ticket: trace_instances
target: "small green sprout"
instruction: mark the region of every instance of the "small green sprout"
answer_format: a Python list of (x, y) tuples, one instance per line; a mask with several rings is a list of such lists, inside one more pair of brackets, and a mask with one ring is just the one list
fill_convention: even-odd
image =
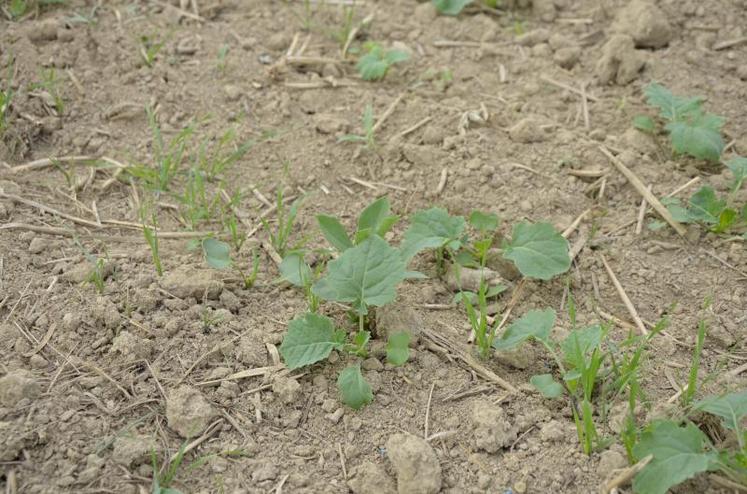
[(8, 74), (4, 84), (0, 91), (0, 138), (8, 126), (8, 117), (10, 113), (10, 108), (13, 98), (14, 93), (12, 89), (14, 65), (12, 62), (8, 67)]
[(216, 65), (218, 72), (224, 75), (226, 71), (227, 67), (227, 56), (230, 50), (230, 45), (225, 44), (220, 47), (218, 52), (217, 59), (217, 63)]
[(362, 125), (364, 133), (363, 135), (351, 134), (344, 135), (339, 138), (337, 142), (360, 142), (365, 143), (367, 148), (371, 150), (376, 148), (375, 134), (373, 109), (371, 104), (367, 104), (362, 115)]
[(162, 41), (156, 41), (154, 37), (144, 35), (139, 38), (140, 45), (139, 48), (139, 52), (144, 62), (148, 68), (152, 68), (155, 63), (157, 56), (164, 46), (166, 44)]
[(32, 84), (31, 89), (44, 89), (51, 99), (51, 103), (57, 115), (60, 116), (64, 113), (65, 104), (59, 89), (59, 81), (54, 67), (48, 69), (42, 70), (40, 78), (41, 78), (41, 82)]
[(151, 214), (152, 227), (146, 224), (146, 219), (147, 215), (144, 209), (141, 213), (142, 228), (145, 239), (151, 251), (152, 259), (158, 276), (163, 276), (163, 271), (159, 248), (159, 242), (157, 226), (157, 217), (155, 213)]
[(373, 42), (370, 42), (363, 46), (368, 52), (360, 58), (356, 66), (362, 78), (367, 81), (377, 81), (383, 79), (394, 64), (400, 63), (409, 59), (409, 55), (405, 51), (390, 49), (386, 50), (378, 44)]
[(459, 14), (465, 7), (472, 3), (473, 0), (432, 0), (432, 3), (438, 12), (445, 15), (455, 16)]
[(263, 228), (267, 234), (271, 245), (278, 253), (282, 258), (289, 250), (296, 250), (304, 244), (306, 240), (301, 240), (294, 245), (290, 245), (290, 238), (300, 206), (302, 202), (303, 198), (301, 197), (293, 201), (287, 211), (284, 201), (284, 195), (281, 187), (279, 187), (276, 196), (276, 204), (277, 226), (274, 230), (268, 221), (263, 218), (261, 220)]

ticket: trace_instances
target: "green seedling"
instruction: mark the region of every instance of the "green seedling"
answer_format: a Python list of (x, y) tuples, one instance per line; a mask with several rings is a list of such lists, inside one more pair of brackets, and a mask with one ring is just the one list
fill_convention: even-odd
[(693, 404), (692, 410), (710, 414), (721, 419), (723, 427), (736, 435), (737, 449), (717, 448), (700, 428), (688, 420), (660, 420), (652, 423), (645, 428), (633, 450), (635, 462), (651, 455), (651, 460), (633, 479), (633, 492), (645, 494), (665, 494), (670, 488), (707, 471), (719, 471), (737, 485), (747, 485), (747, 435), (742, 425), (747, 414), (747, 391), (743, 390), (719, 396), (710, 396)]
[[(700, 97), (679, 97), (660, 84), (652, 83), (645, 88), (648, 104), (659, 109), (661, 118), (665, 123), (664, 128), (669, 134), (674, 152), (713, 162), (718, 162), (725, 145), (720, 131), (725, 122), (724, 118), (704, 111), (702, 107), (704, 99)], [(657, 127), (655, 121), (649, 117), (639, 116), (634, 119), (634, 125), (645, 132), (654, 133)]]
[(440, 14), (454, 16), (459, 15), (465, 7), (472, 3), (473, 0), (430, 0), (436, 9)]
[(230, 46), (225, 44), (220, 47), (218, 52), (217, 59), (216, 67), (219, 73), (220, 73), (224, 76), (227, 68), (227, 56), (230, 50)]
[[(366, 331), (359, 331), (348, 336), (345, 331), (336, 329), (333, 321), (325, 316), (309, 312), (289, 322), (288, 331), (279, 349), (280, 353), (289, 369), (295, 369), (313, 364), (326, 359), (333, 350), (343, 351), (359, 357), (367, 354), (365, 347), (371, 335)], [(343, 402), (355, 410), (373, 401), (373, 394), (370, 386), (363, 375), (359, 363), (355, 363), (342, 370), (338, 377), (337, 384)], [(408, 357), (409, 334), (405, 333), (395, 333), (389, 336), (387, 344), (387, 360), (393, 365), (402, 365)]]
[(163, 276), (163, 271), (159, 248), (159, 242), (157, 226), (157, 217), (155, 213), (151, 214), (152, 227), (146, 224), (146, 213), (144, 209), (141, 213), (141, 218), (143, 234), (152, 254), (152, 259), (158, 276)]
[(235, 128), (231, 128), (217, 138), (213, 146), (209, 145), (209, 139), (205, 139), (200, 145), (194, 159), (194, 166), (202, 171), (208, 181), (214, 181), (234, 165), (255, 145), (255, 141), (250, 139), (237, 144), (237, 136)]
[(549, 337), (557, 316), (552, 309), (532, 310), (509, 326), (501, 337), (493, 341), (493, 347), (500, 351), (514, 350), (527, 340), (535, 340), (543, 346), (555, 362), (563, 380), (558, 382), (551, 374), (534, 375), (529, 381), (546, 398), (559, 398), (565, 394), (570, 400), (572, 414), (582, 448), (587, 455), (606, 442), (599, 435), (593, 420), (594, 408), (592, 402), (594, 390), (599, 378), (603, 363), (607, 354), (600, 348), (605, 339), (608, 329), (598, 324), (581, 329), (573, 329), (565, 339), (559, 342), (554, 341)]
[(156, 61), (156, 57), (165, 45), (164, 41), (157, 41), (153, 36), (142, 35), (139, 40), (139, 51), (140, 55), (147, 67), (152, 68)]
[(10, 113), (10, 108), (13, 98), (14, 93), (12, 89), (14, 65), (12, 62), (8, 67), (8, 74), (2, 88), (0, 88), (0, 138), (8, 126), (8, 117)]
[(733, 184), (731, 193), (725, 198), (717, 196), (713, 188), (707, 185), (703, 186), (691, 196), (686, 205), (676, 198), (662, 198), (662, 203), (668, 208), (674, 219), (682, 223), (699, 223), (715, 233), (724, 233), (728, 231), (740, 231), (747, 228), (747, 203), (741, 206), (735, 205), (734, 200), (736, 193), (742, 185), (747, 171), (747, 159), (739, 157), (727, 162), (734, 176)]
[(213, 238), (206, 238), (201, 241), (201, 246), (204, 257), (207, 264), (214, 269), (223, 270), (233, 267), (241, 278), (244, 288), (248, 289), (252, 287), (257, 280), (260, 264), (260, 258), (258, 253), (254, 248), (252, 251), (252, 263), (251, 270), (247, 272), (242, 269), (239, 264), (234, 262), (230, 255), (230, 246), (226, 243)]
[(383, 79), (393, 65), (403, 62), (409, 59), (409, 55), (403, 51), (390, 49), (386, 50), (378, 44), (373, 42), (370, 42), (363, 45), (367, 53), (360, 58), (356, 66), (362, 78), (367, 81), (377, 81)]
[(333, 248), (341, 253), (361, 243), (373, 235), (384, 237), (399, 220), (398, 216), (390, 214), (390, 204), (388, 198), (385, 196), (378, 199), (365, 208), (359, 216), (356, 231), (351, 238), (337, 217), (321, 214), (316, 217), (323, 235)]
[(66, 3), (66, 0), (9, 0), (8, 5), (8, 12), (13, 19), (17, 19), (30, 12), (34, 11), (38, 14), (41, 8), (52, 5), (61, 5)]
[[(32, 84), (31, 89), (43, 89), (46, 93), (42, 93), (44, 96), (45, 102), (52, 106), (57, 115), (59, 116), (63, 115), (65, 106), (59, 87), (59, 81), (54, 67), (48, 69), (42, 70), (40, 78), (41, 82)], [(50, 101), (46, 101), (48, 97)]]
[(365, 143), (366, 147), (371, 150), (376, 148), (374, 121), (373, 109), (371, 104), (367, 104), (362, 115), (362, 125), (364, 133), (363, 135), (351, 134), (344, 135), (339, 138), (337, 142), (360, 142)]
[(194, 131), (193, 125), (189, 125), (182, 130), (166, 144), (163, 137), (156, 115), (151, 106), (146, 106), (146, 113), (152, 136), (152, 148), (156, 167), (145, 165), (136, 165), (127, 167), (127, 172), (132, 176), (142, 181), (146, 189), (158, 195), (169, 190), (171, 183), (180, 170), (185, 158), (186, 148)]
[[(451, 245), (469, 245), (465, 255), (457, 252), (454, 259), (465, 265), (484, 265), (487, 254), (493, 244), (498, 223), (498, 219), (495, 215), (478, 212), (473, 213), (470, 218), (470, 223), (478, 232), (477, 238), (470, 246), (466, 238), (460, 237), (464, 222), (463, 217), (451, 217), (445, 211), (436, 208), (414, 214), (413, 225), (405, 234), (403, 250), (408, 259), (417, 254), (420, 250), (430, 248), (447, 248)], [(570, 267), (571, 262), (568, 243), (550, 224), (521, 222), (513, 226), (511, 240), (504, 240), (501, 247), (501, 255), (514, 263), (523, 276), (530, 278), (548, 280), (567, 271)]]
[(697, 380), (701, 362), (702, 352), (706, 334), (707, 328), (705, 320), (701, 319), (698, 326), (698, 331), (690, 368), (688, 376), (688, 382), (686, 388), (682, 393), (682, 403), (685, 407), (691, 404), (694, 398), (697, 387)]
[(319, 278), (319, 270), (314, 270), (305, 262), (304, 255), (304, 251), (289, 252), (278, 267), (282, 278), (293, 285), (302, 289), (306, 298), (309, 312), (318, 312), (320, 301), (319, 297), (312, 290), (313, 285)]
[(104, 293), (105, 268), (106, 264), (106, 260), (102, 258), (96, 258), (93, 263), (92, 269), (87, 276), (85, 282), (93, 284), (96, 288), (99, 293), (102, 294)]
[(300, 249), (305, 243), (305, 238), (290, 246), (290, 237), (303, 197), (300, 197), (292, 202), (289, 208), (286, 209), (282, 188), (279, 187), (276, 196), (277, 226), (274, 230), (269, 223), (264, 217), (261, 221), (263, 228), (267, 234), (271, 244), (282, 258), (288, 251)]

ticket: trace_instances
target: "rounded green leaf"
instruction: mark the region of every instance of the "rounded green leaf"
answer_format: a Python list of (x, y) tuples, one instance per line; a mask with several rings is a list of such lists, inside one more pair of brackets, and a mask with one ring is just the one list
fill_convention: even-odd
[(405, 259), (409, 260), (423, 249), (443, 247), (448, 244), (452, 248), (456, 250), (460, 245), (460, 240), (465, 230), (465, 219), (460, 216), (452, 216), (443, 208), (434, 207), (427, 210), (419, 211), (414, 214), (411, 219), (411, 225), (405, 233), (403, 242), (400, 248)]
[(552, 309), (546, 309), (542, 310), (531, 310), (519, 319), (510, 324), (499, 340), (495, 339), (492, 346), (498, 350), (512, 350), (527, 339), (532, 338), (542, 341), (548, 341), (552, 329), (555, 323), (556, 317), (556, 312)]
[(207, 238), (202, 241), (202, 247), (206, 262), (212, 267), (216, 269), (225, 269), (231, 266), (230, 247), (227, 243), (211, 238)]
[(345, 368), (338, 376), (337, 385), (344, 403), (354, 409), (359, 409), (373, 400), (373, 396), (371, 388), (363, 376), (359, 365), (352, 365)]
[(389, 334), (386, 348), (387, 354), (387, 361), (394, 366), (399, 366), (404, 364), (409, 358), (409, 350), (410, 334), (405, 331)]
[(309, 284), (312, 277), (312, 270), (304, 260), (303, 253), (299, 252), (294, 252), (285, 256), (280, 264), (279, 269), (282, 278), (294, 285), (298, 287), (305, 287), (308, 282)]
[(559, 383), (549, 374), (531, 376), (530, 382), (545, 398), (555, 398), (560, 397), (563, 393), (563, 386)]
[(279, 349), (280, 353), (289, 369), (294, 369), (315, 363), (328, 357), (333, 349), (341, 347), (344, 340), (344, 334), (336, 331), (332, 320), (325, 316), (313, 313), (308, 313), (296, 318), (289, 323), (288, 330)]
[(498, 228), (499, 220), (498, 216), (493, 213), (487, 213), (475, 210), (470, 214), (469, 221), (472, 226), (479, 231), (483, 232), (487, 232), (495, 230)]
[(503, 256), (514, 262), (521, 273), (527, 277), (548, 280), (555, 276), (565, 272), (570, 268), (571, 262), (567, 240), (555, 230), (553, 226), (547, 223), (532, 224), (523, 222), (514, 226), (511, 241), (503, 245)]

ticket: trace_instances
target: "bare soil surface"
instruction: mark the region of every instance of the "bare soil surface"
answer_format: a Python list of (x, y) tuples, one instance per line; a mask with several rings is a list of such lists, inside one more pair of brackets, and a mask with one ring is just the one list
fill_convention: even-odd
[[(10, 493), (150, 492), (152, 450), (163, 463), (190, 437), (185, 464), (204, 457), (194, 469), (180, 469), (175, 486), (187, 493), (389, 493), (393, 492), (594, 493), (628, 461), (617, 437), (627, 406), (623, 396), (596, 417), (599, 432), (614, 439), (606, 450), (583, 455), (567, 402), (544, 399), (527, 383), (531, 375), (552, 372), (553, 361), (536, 345), (471, 366), (458, 356), (472, 351), (465, 311), (451, 304), (454, 291), (438, 277), (431, 255), (418, 256), (413, 267), (429, 277), (404, 283), (395, 304), (378, 314), (420, 335), (403, 367), (386, 365), (379, 340), (362, 368), (375, 393), (374, 402), (356, 412), (338, 399), (336, 375), (353, 358), (334, 352), (328, 362), (290, 373), (276, 355), (289, 321), (307, 309), (302, 291), (277, 282), (278, 267), (262, 243), (268, 236), (260, 226), (237, 253), (241, 266), (250, 266), (253, 251), (261, 256), (258, 281), (246, 290), (232, 271), (213, 271), (189, 245), (189, 231), (223, 232), (219, 214), (190, 223), (178, 198), (202, 143), (212, 150), (228, 130), (235, 133), (228, 150), (251, 138), (253, 147), (207, 186), (209, 197), (223, 204), (219, 189), (242, 197), (235, 205), (244, 233), (275, 217), (268, 205), (280, 189), (288, 196), (306, 195), (291, 237), (324, 246), (314, 215), (323, 212), (339, 216), (350, 229), (362, 208), (385, 193), (402, 219), (391, 238), (398, 243), (411, 213), (437, 204), (466, 217), (474, 208), (494, 212), (504, 220), (504, 234), (519, 220), (548, 221), (562, 231), (586, 212), (568, 240), (580, 249), (568, 274), (547, 282), (528, 281), (512, 312), (514, 318), (533, 308), (555, 307), (560, 317), (555, 331), (567, 331), (569, 291), (576, 300), (579, 324), (611, 322), (614, 342), (638, 331), (601, 260), (605, 258), (648, 328), (667, 315), (667, 333), (656, 338), (643, 365), (641, 423), (678, 405), (675, 395), (687, 379), (698, 323), (708, 322), (698, 396), (746, 387), (747, 373), (732, 372), (747, 361), (747, 254), (744, 243), (691, 226), (683, 238), (668, 227), (650, 230), (651, 212), (635, 232), (642, 197), (599, 149), (605, 145), (661, 198), (696, 178), (724, 193), (730, 177), (723, 166), (672, 156), (664, 136), (655, 139), (632, 128), (634, 115), (649, 113), (641, 88), (655, 79), (679, 94), (705, 96), (709, 111), (725, 117), (729, 153), (747, 154), (747, 1), (657, 1), (653, 15), (643, 3), (612, 0), (533, 0), (502, 11), (469, 11), (457, 17), (438, 16), (429, 2), (365, 0), (353, 9), (349, 27), (372, 15), (342, 56), (348, 10), (339, 3), (264, 0), (96, 2), (72, 0), (14, 20), (0, 19), (0, 68), (4, 85), (10, 69), (15, 90), (0, 148), (0, 393), (0, 490)], [(162, 233), (160, 246), (164, 275), (157, 276), (140, 224), (147, 192), (119, 166), (155, 167), (158, 151), (144, 108), (152, 107), (166, 143), (192, 123), (182, 170), (154, 205)], [(363, 82), (355, 71), (355, 59), (367, 39), (408, 52), (411, 60), (393, 67), (382, 82)], [(337, 141), (344, 134), (361, 133), (361, 116), (368, 103), (381, 123), (374, 148)], [(674, 489), (678, 493), (736, 492), (703, 475)], [(89, 281), (91, 257), (103, 259), (103, 294)], [(346, 328), (344, 309), (325, 303), (321, 310)], [(25, 168), (14, 168), (40, 159), (90, 155), (95, 161), (59, 159)], [(500, 376), (518, 389), (511, 394), (490, 376)], [(44, 73), (52, 67), (57, 82), (44, 85)], [(510, 302), (510, 293), (499, 299), (498, 317)], [(162, 42), (149, 65), (147, 50)], [(699, 185), (693, 183), (678, 196), (688, 197)]]

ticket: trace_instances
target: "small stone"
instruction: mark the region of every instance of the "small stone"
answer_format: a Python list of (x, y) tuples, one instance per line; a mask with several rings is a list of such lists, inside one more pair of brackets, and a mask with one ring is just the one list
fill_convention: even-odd
[(47, 19), (36, 25), (31, 28), (28, 34), (29, 39), (33, 42), (38, 43), (57, 40), (58, 24), (54, 19)]
[(508, 130), (509, 137), (512, 141), (522, 143), (531, 143), (544, 141), (547, 137), (540, 125), (539, 120), (531, 117), (522, 119)]
[(33, 254), (38, 254), (42, 252), (46, 249), (49, 244), (49, 240), (41, 237), (36, 237), (31, 240), (29, 247), (29, 252)]
[(261, 482), (271, 480), (275, 480), (279, 474), (279, 470), (273, 461), (269, 460), (264, 460), (259, 463), (257, 468), (252, 472), (251, 477), (253, 482)]
[(572, 69), (580, 59), (581, 55), (581, 49), (577, 46), (571, 46), (558, 49), (553, 56), (553, 61), (561, 67), (567, 69)]
[(563, 425), (559, 421), (555, 420), (551, 420), (551, 421), (543, 425), (540, 431), (540, 439), (545, 442), (559, 442), (563, 440), (565, 436)]
[(343, 416), (345, 411), (344, 408), (340, 407), (332, 413), (327, 415), (326, 416), (327, 419), (334, 424), (340, 423), (339, 422)]
[(146, 359), (150, 359), (154, 349), (154, 343), (150, 340), (145, 339), (127, 331), (123, 331), (113, 339), (110, 352), (115, 353), (119, 353), (124, 356), (127, 360)]
[[(354, 468), (351, 473), (351, 477), (348, 481), (348, 486), (354, 494), (394, 494), (397, 493), (393, 479), (389, 477), (384, 469), (381, 465), (366, 461)], [(430, 3), (426, 4), (430, 7)]]
[(397, 489), (399, 494), (436, 494), (441, 490), (442, 482), (442, 473), (439, 461), (431, 445), (421, 438), (408, 433), (399, 433), (390, 437), (386, 444), (387, 455), (397, 477)]
[(520, 480), (516, 482), (515, 482), (513, 486), (513, 491), (517, 494), (523, 494), (527, 492), (527, 484), (525, 480)]
[(226, 100), (230, 102), (234, 102), (240, 99), (242, 95), (242, 91), (240, 87), (232, 84), (228, 84), (223, 87), (226, 98)]
[(34, 354), (29, 358), (29, 363), (33, 369), (39, 370), (44, 369), (48, 366), (48, 362), (45, 358), (38, 354)]
[(36, 399), (41, 393), (41, 388), (39, 384), (29, 372), (19, 369), (8, 373), (0, 379), (0, 405), (7, 407), (13, 407), (23, 399)]
[(626, 467), (628, 463), (624, 455), (617, 451), (613, 450), (606, 450), (601, 453), (599, 462), (596, 470), (599, 477), (605, 479), (615, 470)]
[(489, 453), (496, 453), (501, 449), (508, 446), (516, 439), (517, 433), (505, 417), (505, 413), (502, 408), (494, 406), (487, 402), (479, 401), (473, 405), (471, 417), (473, 426), (475, 445), (478, 450), (483, 450)]
[(156, 442), (152, 437), (144, 435), (135, 435), (127, 434), (117, 436), (114, 442), (112, 456), (113, 461), (128, 468), (135, 464), (147, 463), (149, 461), (151, 452), (155, 450), (157, 446)]
[(214, 408), (198, 390), (185, 385), (171, 392), (167, 401), (166, 410), (168, 425), (183, 437), (188, 438), (197, 436), (204, 431), (212, 419), (217, 416), (217, 412)]
[(384, 366), (381, 361), (374, 357), (371, 357), (364, 360), (361, 365), (364, 370), (371, 371), (380, 371), (384, 369)]
[(445, 129), (441, 126), (430, 125), (424, 130), (422, 140), (423, 144), (430, 145), (440, 145), (443, 143), (445, 136)]
[(275, 51), (280, 51), (285, 50), (289, 46), (290, 42), (289, 36), (286, 32), (282, 31), (278, 31), (267, 39), (266, 46), (269, 49)]
[(521, 46), (532, 47), (540, 43), (544, 43), (548, 41), (550, 36), (550, 32), (546, 29), (540, 28), (522, 34), (516, 37), (515, 42)]
[(288, 405), (297, 401), (300, 392), (301, 386), (295, 379), (284, 377), (279, 377), (274, 379), (272, 386), (272, 390), (284, 404)]

